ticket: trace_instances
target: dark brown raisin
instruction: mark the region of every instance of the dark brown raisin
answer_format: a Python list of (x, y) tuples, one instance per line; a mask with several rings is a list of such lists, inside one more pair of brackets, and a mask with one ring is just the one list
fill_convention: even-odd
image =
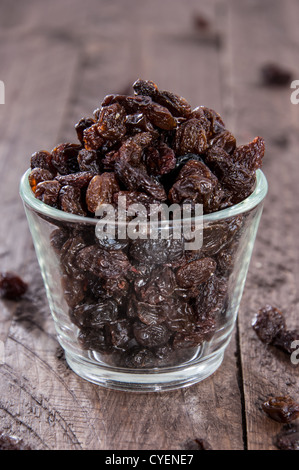
[(97, 124), (93, 124), (92, 126), (88, 128), (83, 131), (83, 136), (85, 148), (87, 150), (95, 150), (99, 149), (104, 145), (105, 141), (104, 139), (99, 133)]
[(284, 330), (286, 325), (284, 317), (281, 311), (271, 305), (267, 305), (259, 310), (253, 321), (252, 326), (255, 332), (261, 341), (266, 344), (272, 344), (275, 339), (280, 331)]
[(269, 398), (267, 401), (262, 404), (262, 408), (265, 413), (272, 419), (281, 423), (289, 423), (293, 421), (299, 417), (299, 403), (295, 402), (294, 399), (287, 395), (288, 396), (282, 396)]
[(161, 129), (166, 130), (171, 130), (173, 129), (178, 125), (175, 119), (168, 109), (156, 103), (150, 103), (146, 108), (146, 115), (151, 123), (155, 126)]
[(274, 441), (275, 446), (280, 450), (299, 450), (299, 427), (298, 425), (290, 424), (291, 425), (287, 425), (283, 426), (282, 430), (278, 433)]
[(177, 155), (184, 155), (190, 153), (200, 154), (204, 152), (208, 147), (207, 139), (205, 131), (200, 122), (196, 119), (189, 119), (189, 120), (181, 124), (178, 128), (176, 132), (175, 145), (175, 151)]
[(192, 261), (182, 266), (176, 273), (176, 278), (179, 285), (184, 288), (192, 287), (193, 285), (197, 285), (207, 281), (213, 274), (216, 268), (216, 262), (211, 258), (208, 257)]
[(37, 184), (44, 181), (49, 181), (53, 179), (53, 174), (48, 170), (40, 168), (34, 168), (30, 173), (28, 177), (29, 183), (33, 192), (35, 192)]
[(87, 171), (83, 171), (83, 172), (74, 173), (67, 175), (61, 175), (56, 177), (55, 179), (63, 186), (65, 186), (70, 185), (80, 189), (87, 187), (91, 179), (93, 178), (94, 174), (91, 172)]
[(85, 210), (83, 209), (81, 197), (81, 192), (79, 187), (69, 185), (65, 185), (60, 189), (59, 196), (59, 205), (62, 211), (81, 216), (85, 216), (86, 214)]
[(251, 171), (257, 170), (262, 167), (262, 162), (265, 152), (265, 144), (264, 140), (260, 137), (256, 137), (253, 141), (248, 144), (237, 147), (233, 153), (232, 157), (233, 161), (238, 163), (243, 166), (247, 169)]
[(134, 335), (137, 341), (141, 346), (150, 347), (150, 348), (154, 347), (158, 347), (163, 345), (167, 343), (171, 336), (171, 332), (168, 329), (163, 323), (157, 324), (147, 325), (143, 323), (138, 321), (133, 326)]
[(132, 269), (126, 254), (119, 250), (113, 250), (107, 251), (96, 245), (91, 245), (80, 250), (77, 259), (77, 264), (83, 271), (92, 273), (96, 276), (106, 279), (113, 278), (118, 278)]
[(262, 83), (269, 86), (284, 86), (289, 85), (292, 79), (292, 72), (279, 64), (273, 63), (265, 63), (261, 68), (261, 73)]
[(53, 165), (52, 162), (52, 155), (48, 151), (42, 150), (32, 154), (31, 159), (31, 169), (37, 168), (41, 168), (50, 171), (52, 174), (56, 174), (56, 169)]
[(0, 272), (0, 297), (11, 300), (17, 300), (25, 294), (28, 288), (28, 284), (21, 279), (18, 275), (12, 272)]
[(85, 303), (76, 306), (70, 310), (70, 316), (73, 322), (79, 327), (102, 328), (107, 324), (112, 323), (116, 321), (118, 317), (118, 309), (117, 304), (113, 301), (109, 299), (98, 299), (95, 304)]
[(112, 140), (116, 141), (121, 139), (125, 135), (126, 131), (125, 120), (126, 114), (124, 109), (119, 103), (115, 103), (108, 106), (102, 108), (98, 119), (97, 128), (99, 135), (105, 139)]
[(79, 169), (77, 158), (79, 152), (81, 148), (81, 145), (69, 143), (62, 143), (53, 149), (51, 153), (52, 155), (52, 164), (60, 174), (65, 175), (72, 173), (76, 173)]
[(197, 439), (189, 440), (187, 441), (183, 447), (184, 450), (212, 450), (212, 449), (209, 443), (204, 439), (200, 438), (195, 438)]
[(85, 118), (81, 118), (75, 125), (75, 129), (77, 134), (78, 140), (82, 143), (80, 144), (84, 145), (84, 130), (89, 128), (90, 127), (95, 123), (94, 119), (86, 117), (83, 117)]
[(209, 169), (205, 164), (199, 161), (189, 160), (182, 168), (175, 183), (170, 190), (168, 195), (170, 202), (180, 204), (193, 202), (194, 203), (202, 204), (204, 213), (212, 212), (218, 208), (223, 196), (223, 192), (220, 186), (217, 178)]
[(89, 183), (86, 194), (86, 201), (89, 212), (95, 213), (99, 207), (103, 204), (111, 204), (113, 200), (113, 194), (118, 192), (120, 188), (116, 179), (114, 173), (105, 172), (100, 175), (94, 176)]
[(32, 448), (28, 445), (24, 443), (22, 439), (17, 438), (16, 436), (12, 436), (4, 433), (0, 433), (0, 450), (17, 451), (25, 451), (32, 450)]
[(36, 186), (35, 193), (35, 197), (40, 200), (46, 204), (50, 206), (57, 207), (58, 202), (58, 198), (61, 187), (60, 183), (55, 180), (51, 180), (53, 181), (45, 181), (40, 183)]
[(80, 171), (83, 172), (100, 173), (101, 166), (99, 153), (95, 150), (89, 150), (83, 149), (79, 151), (78, 156), (77, 158)]

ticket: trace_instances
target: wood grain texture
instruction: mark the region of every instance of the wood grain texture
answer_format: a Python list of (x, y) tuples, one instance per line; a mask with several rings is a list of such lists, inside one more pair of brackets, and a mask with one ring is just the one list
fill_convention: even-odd
[[(294, 329), (298, 324), (298, 184), (298, 107), (290, 104), (290, 89), (268, 90), (259, 85), (259, 66), (268, 59), (283, 60), (291, 69), (298, 60), (298, 36), (295, 18), (299, 8), (296, 0), (278, 1), (233, 0), (195, 1), (172, 0), (139, 2), (134, 0), (103, 1), (87, 0), (82, 10), (79, 0), (51, 1), (32, 0), (25, 2), (3, 0), (0, 7), (0, 78), (6, 84), (6, 104), (0, 107), (0, 170), (5, 176), (0, 187), (0, 268), (17, 270), (29, 283), (29, 291), (20, 303), (0, 301), (0, 340), (4, 345), (4, 360), (0, 362), (0, 430), (20, 437), (34, 449), (79, 449), (183, 449), (187, 439), (206, 438), (214, 449), (273, 449), (272, 439), (280, 426), (265, 417), (260, 408), (262, 400), (274, 392), (298, 394), (298, 371), (285, 356), (262, 346), (251, 329), (251, 317), (264, 302), (274, 302), (288, 313), (288, 321)], [(77, 377), (68, 367), (58, 344), (18, 190), (20, 176), (27, 167), (31, 152), (42, 148), (50, 150), (59, 142), (75, 139), (74, 125), (83, 115), (90, 115), (107, 93), (125, 91), (137, 77), (153, 79), (162, 87), (182, 94), (194, 106), (205, 104), (220, 112), (242, 144), (259, 134), (265, 136), (268, 148), (265, 169), (270, 188), (241, 307), (239, 322), (220, 369), (211, 377), (197, 385), (177, 391), (151, 394), (122, 393), (100, 388)], [(204, 35), (194, 28), (195, 13), (203, 14), (211, 21), (211, 30)], [(288, 147), (283, 149), (276, 143), (287, 132)]]
[(298, 155), (299, 107), (292, 104), (290, 100), (290, 87), (267, 88), (261, 84), (260, 67), (269, 62), (275, 62), (293, 71), (294, 76), (298, 76), (298, 31), (291, 19), (298, 16), (298, 2), (278, 2), (231, 1), (227, 6), (227, 17), (231, 25), (230, 37), (234, 83), (233, 91), (235, 106), (236, 134), (245, 141), (258, 134), (264, 136), (267, 150), (264, 165), (264, 169), (269, 185), (269, 192), (265, 202), (264, 211), (258, 234), (239, 315), (240, 345), (245, 403), (248, 449), (257, 449), (261, 450), (274, 449), (273, 441), (281, 426), (265, 416), (261, 409), (261, 405), (268, 397), (289, 394), (298, 400), (299, 371), (297, 366), (292, 364), (290, 358), (283, 353), (261, 344), (251, 327), (252, 319), (259, 309), (268, 303), (280, 308), (286, 316), (287, 324), (290, 328), (298, 328), (298, 182), (299, 174)]

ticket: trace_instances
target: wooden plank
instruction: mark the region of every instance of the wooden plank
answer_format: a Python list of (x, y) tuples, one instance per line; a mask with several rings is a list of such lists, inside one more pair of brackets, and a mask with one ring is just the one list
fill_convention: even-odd
[[(232, 93), (235, 111), (232, 116), (234, 120), (235, 131), (241, 140), (247, 141), (256, 135), (264, 135), (267, 149), (264, 168), (269, 184), (269, 190), (252, 260), (239, 317), (240, 342), (247, 428), (248, 449), (268, 450), (275, 449), (273, 441), (281, 425), (269, 419), (261, 410), (261, 404), (270, 396), (289, 394), (298, 400), (298, 370), (284, 354), (264, 345), (259, 341), (251, 327), (252, 320), (256, 312), (267, 303), (273, 304), (286, 314), (289, 328), (298, 328), (298, 251), (297, 246), (298, 234), (298, 185), (299, 171), (297, 162), (299, 107), (290, 103), (290, 87), (268, 88), (260, 84), (260, 67), (268, 61), (273, 61), (296, 72), (299, 57), (298, 52), (298, 30), (294, 19), (298, 17), (298, 2), (291, 0), (287, 2), (272, 1), (258, 2), (249, 0), (239, 1), (232, 0), (221, 3), (226, 15), (230, 58), (232, 66)], [(285, 135), (287, 139), (285, 147), (279, 145), (279, 139)]]

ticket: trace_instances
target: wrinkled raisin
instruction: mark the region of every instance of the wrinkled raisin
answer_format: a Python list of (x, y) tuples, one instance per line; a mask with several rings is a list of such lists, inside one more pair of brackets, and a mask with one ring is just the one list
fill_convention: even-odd
[(21, 279), (18, 275), (12, 272), (0, 272), (0, 297), (5, 298), (11, 300), (17, 300), (25, 294), (28, 288), (28, 284)]
[(265, 413), (272, 419), (281, 423), (289, 423), (298, 418), (299, 416), (299, 404), (294, 401), (290, 396), (281, 396), (275, 397), (270, 398), (262, 404), (262, 408)]
[(119, 191), (119, 186), (114, 174), (115, 173), (107, 173), (109, 172), (94, 176), (89, 183), (86, 195), (86, 200), (88, 208), (90, 212), (95, 213), (99, 207), (103, 204), (111, 204), (113, 199), (113, 194)]
[(44, 181), (37, 184), (35, 191), (35, 197), (40, 200), (46, 204), (50, 206), (57, 207), (58, 203), (58, 198), (61, 187), (60, 183), (58, 181), (54, 180), (52, 181)]

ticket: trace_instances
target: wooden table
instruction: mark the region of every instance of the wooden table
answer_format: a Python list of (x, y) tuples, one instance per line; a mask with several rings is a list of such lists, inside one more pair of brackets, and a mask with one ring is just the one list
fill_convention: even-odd
[[(262, 344), (251, 329), (251, 321), (258, 309), (268, 302), (274, 304), (286, 314), (289, 328), (298, 328), (299, 282), (298, 246), (299, 232), (299, 105), (291, 104), (291, 87), (268, 88), (260, 84), (260, 68), (265, 62), (274, 61), (292, 70), (295, 78), (299, 79), (299, 0), (205, 0), (146, 0), (88, 0), (14, 1), (4, 0), (0, 7), (0, 79), (5, 85), (5, 104), (0, 105), (1, 138), (0, 143), (0, 205), (1, 215), (0, 252), (1, 270), (15, 270), (30, 284), (29, 293), (20, 303), (0, 301), (1, 380), (0, 385), (0, 432), (16, 435), (33, 449), (181, 450), (188, 439), (205, 438), (215, 450), (274, 449), (273, 439), (282, 426), (270, 419), (261, 411), (261, 403), (272, 395), (290, 394), (299, 401), (299, 366), (292, 364), (289, 357)], [(213, 376), (194, 386), (173, 392), (141, 394), (118, 392), (100, 388), (79, 378), (67, 366), (57, 341), (23, 208), (18, 193), (19, 179), (28, 166), (30, 155), (38, 149), (51, 150), (57, 143), (75, 139), (74, 126), (81, 116), (90, 115), (109, 92), (124, 92), (137, 77), (154, 80), (161, 87), (183, 95), (194, 107), (203, 104), (218, 110), (240, 143), (248, 142), (257, 135), (265, 137), (267, 148), (264, 170), (269, 182), (269, 190), (235, 331), (221, 367)], [(193, 22), (200, 14), (209, 19), (209, 28), (203, 31)]]

